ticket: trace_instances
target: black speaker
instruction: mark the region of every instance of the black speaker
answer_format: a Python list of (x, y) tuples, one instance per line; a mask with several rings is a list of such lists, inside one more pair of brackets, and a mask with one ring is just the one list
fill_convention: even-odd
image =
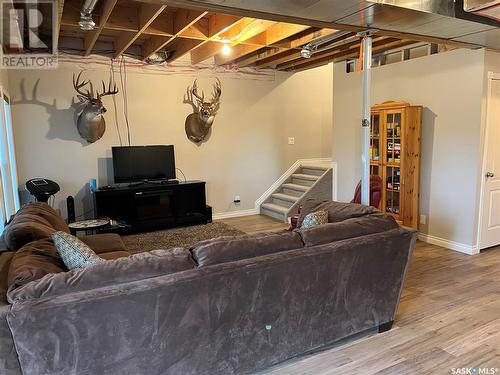
[(212, 221), (212, 207), (208, 205), (206, 205), (206, 211), (207, 223), (211, 223)]
[(74, 199), (72, 196), (68, 196), (66, 202), (67, 200), (67, 213), (68, 217), (67, 218), (67, 222), (70, 223), (74, 222), (76, 218), (75, 217), (75, 212)]

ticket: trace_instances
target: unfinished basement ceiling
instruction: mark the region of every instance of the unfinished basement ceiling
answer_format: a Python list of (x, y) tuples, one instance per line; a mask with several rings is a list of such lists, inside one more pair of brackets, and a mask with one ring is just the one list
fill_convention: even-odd
[[(168, 56), (168, 63), (187, 56), (193, 64), (213, 62), (218, 65), (229, 65), (241, 67), (271, 68), (288, 71), (299, 71), (323, 65), (330, 62), (356, 58), (359, 53), (360, 39), (353, 31), (341, 31), (331, 27), (327, 28), (241, 15), (146, 2), (127, 0), (99, 0), (92, 14), (97, 27), (90, 31), (81, 30), (79, 23), (83, 0), (65, 0), (62, 10), (59, 35), (61, 51), (77, 55), (99, 54), (116, 58), (123, 54), (132, 55), (144, 61), (153, 56)], [(374, 54), (415, 44), (415, 40), (382, 35), (376, 35), (373, 42)], [(319, 51), (307, 60), (301, 56), (301, 49), (312, 41)], [(79, 40), (80, 48), (67, 49), (67, 39)], [(231, 46), (231, 52), (226, 55), (221, 51), (224, 45)]]
[[(472, 48), (486, 46), (500, 50), (500, 37), (497, 20), (466, 12), (461, 1), (436, 1), (382, 0), (373, 2), (346, 0), (164, 0), (99, 0), (92, 14), (97, 27), (90, 31), (81, 30), (78, 24), (84, 0), (60, 0), (60, 40), (79, 40), (81, 48), (68, 51), (73, 54), (82, 55), (99, 54), (115, 58), (123, 54), (132, 55), (144, 61), (151, 57), (168, 56), (168, 63), (181, 58), (189, 58), (192, 64), (214, 62), (218, 65), (230, 65), (241, 67), (271, 68), (287, 71), (298, 71), (312, 68), (336, 61), (353, 59), (359, 55), (360, 39), (355, 33), (368, 28), (380, 29), (373, 38), (373, 53), (378, 54), (412, 45), (420, 41), (448, 46)], [(301, 57), (301, 49), (310, 43), (314, 43), (319, 52), (308, 59)], [(231, 52), (225, 55), (221, 50), (224, 45), (231, 46)], [(65, 43), (60, 43), (62, 51)]]
[[(349, 0), (254, 0), (250, 1), (242, 0), (149, 0), (153, 2), (199, 8), (222, 12), (229, 12), (275, 19), (285, 21), (303, 23), (320, 27), (330, 27), (338, 29), (354, 31), (369, 28), (379, 28), (383, 35), (441, 43), (453, 43), (460, 46), (479, 47), (488, 47), (500, 51), (500, 23), (493, 18), (486, 17), (478, 12), (472, 12), (462, 0), (379, 0), (371, 1)], [(475, 7), (481, 4), (499, 7), (498, 1), (477, 0), (473, 1)]]

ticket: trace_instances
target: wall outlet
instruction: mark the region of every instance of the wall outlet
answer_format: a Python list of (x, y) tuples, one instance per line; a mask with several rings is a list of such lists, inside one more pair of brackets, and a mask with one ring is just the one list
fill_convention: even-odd
[(239, 194), (238, 196), (237, 194), (234, 198), (234, 203), (240, 203), (241, 201)]
[(295, 138), (293, 137), (288, 137), (288, 145), (294, 145), (295, 143)]
[(426, 224), (427, 216), (425, 215), (420, 215), (420, 224), (424, 225)]

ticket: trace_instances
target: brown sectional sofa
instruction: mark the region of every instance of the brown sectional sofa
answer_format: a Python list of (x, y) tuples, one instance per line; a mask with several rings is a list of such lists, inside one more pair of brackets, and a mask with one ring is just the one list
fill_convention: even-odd
[[(97, 235), (82, 238), (102, 257), (111, 261), (67, 272), (48, 236), (54, 229), (66, 230), (59, 220), (44, 216), (57, 215), (50, 207), (41, 205), (21, 209), (11, 223), (29, 223), (27, 235), (17, 226), (13, 235), (8, 226), (3, 236), (10, 249), (0, 253), (0, 374), (145, 374), (235, 374), (250, 373), (316, 349), (353, 334), (378, 327), (389, 329), (394, 319), (404, 279), (415, 240), (415, 232), (398, 227), (392, 218), (365, 206), (333, 202), (307, 202), (303, 214), (321, 208), (329, 211), (329, 224), (305, 230), (222, 238), (200, 242), (189, 251), (181, 248), (130, 255), (117, 235)], [(24, 220), (20, 215), (37, 215), (38, 208), (45, 222)]]

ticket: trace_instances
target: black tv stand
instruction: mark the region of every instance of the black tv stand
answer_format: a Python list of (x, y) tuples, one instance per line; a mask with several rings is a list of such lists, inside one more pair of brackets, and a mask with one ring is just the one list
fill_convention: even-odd
[(177, 226), (182, 226), (207, 223), (211, 221), (211, 215), (207, 209), (205, 191), (205, 181), (190, 181), (180, 182), (175, 180), (147, 181), (125, 185), (115, 185), (110, 188), (97, 190), (94, 194), (95, 213), (97, 218), (102, 217), (107, 217), (121, 224), (117, 227), (123, 231), (132, 232), (146, 231)]
[(178, 180), (174, 179), (164, 179), (160, 180), (145, 180), (137, 182), (132, 182), (127, 185), (129, 188), (134, 187), (146, 185), (163, 185), (168, 184), (166, 185), (174, 184), (178, 184), (179, 182)]

